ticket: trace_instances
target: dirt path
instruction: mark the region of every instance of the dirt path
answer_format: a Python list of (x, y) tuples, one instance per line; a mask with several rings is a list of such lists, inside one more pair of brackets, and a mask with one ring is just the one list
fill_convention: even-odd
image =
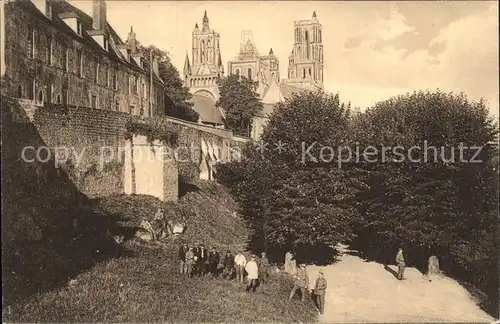
[[(493, 318), (479, 308), (471, 298), (467, 291), (455, 281), (449, 278), (440, 278), (430, 283), (416, 268), (407, 268), (405, 272), (406, 281), (399, 281), (379, 263), (373, 262), (364, 262), (361, 258), (343, 253), (338, 263), (324, 267), (308, 266), (308, 271), (312, 288), (315, 282), (319, 268), (323, 269), (328, 285), (325, 304), (325, 313), (319, 316), (319, 322), (326, 323), (361, 322), (493, 322)], [(396, 270), (396, 266), (392, 266), (392, 270)]]

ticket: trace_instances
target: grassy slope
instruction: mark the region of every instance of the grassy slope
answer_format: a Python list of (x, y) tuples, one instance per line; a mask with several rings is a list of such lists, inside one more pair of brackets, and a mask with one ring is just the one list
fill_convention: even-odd
[[(33, 297), (4, 309), (4, 320), (28, 322), (39, 321), (76, 322), (144, 322), (148, 321), (187, 322), (311, 322), (317, 317), (311, 300), (303, 304), (298, 302), (286, 303), (292, 283), (290, 278), (277, 274), (269, 285), (263, 288), (259, 287), (256, 294), (247, 294), (242, 284), (220, 280), (211, 280), (200, 278), (187, 279), (177, 275), (176, 254), (179, 242), (169, 241), (155, 247), (140, 246), (127, 241), (124, 246), (134, 252), (132, 256), (113, 259), (97, 263), (93, 268), (76, 276), (74, 283)], [(135, 225), (143, 218), (151, 218), (158, 207), (165, 207), (170, 218), (176, 219), (186, 215), (188, 227), (184, 237), (189, 243), (202, 242), (208, 245), (216, 245), (219, 249), (234, 248), (244, 245), (247, 234), (242, 222), (233, 215), (235, 205), (224, 188), (212, 183), (201, 183), (197, 190), (190, 192), (177, 203), (163, 203), (151, 197), (141, 196), (128, 197), (124, 196), (110, 197), (94, 203), (94, 210), (125, 216), (127, 225)]]

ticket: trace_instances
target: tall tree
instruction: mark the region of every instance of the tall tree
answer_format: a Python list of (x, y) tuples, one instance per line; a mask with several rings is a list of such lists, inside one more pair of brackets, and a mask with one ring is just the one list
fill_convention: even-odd
[(219, 179), (233, 187), (243, 206), (245, 217), (254, 232), (254, 242), (260, 248), (278, 251), (285, 249), (306, 250), (313, 246), (325, 246), (337, 243), (349, 238), (352, 231), (350, 227), (351, 219), (356, 217), (356, 211), (351, 202), (358, 187), (355, 177), (350, 176), (358, 171), (352, 166), (346, 166), (346, 171), (342, 170), (332, 161), (323, 162), (317, 150), (311, 150), (320, 161), (303, 161), (302, 156), (303, 147), (318, 143), (336, 148), (348, 138), (349, 110), (347, 106), (340, 103), (339, 97), (317, 92), (297, 95), (277, 106), (262, 137), (266, 150), (261, 152), (260, 147), (248, 148), (245, 161), (220, 167)]
[[(497, 152), (489, 143), (495, 140), (498, 127), (488, 115), (488, 110), (483, 101), (475, 102), (468, 100), (465, 95), (447, 94), (437, 91), (408, 94), (380, 102), (356, 119), (355, 136), (362, 147), (375, 146), (381, 152), (382, 146), (389, 148), (400, 147), (403, 158), (390, 150), (385, 159), (379, 154), (375, 162), (365, 164), (368, 175), (365, 179), (369, 189), (360, 193), (358, 203), (361, 218), (354, 228), (357, 239), (352, 241), (355, 248), (387, 262), (392, 262), (398, 244), (405, 246), (410, 264), (425, 270), (428, 256), (438, 255), (445, 271), (468, 281), (485, 290), (498, 291), (498, 277), (495, 273), (498, 256), (496, 252), (498, 194)], [(478, 148), (482, 148), (478, 156), (474, 157)], [(465, 148), (460, 152), (461, 145)]]
[(218, 79), (217, 83), (219, 88), (220, 97), (216, 104), (216, 105), (224, 110), (227, 127), (238, 133), (244, 132), (248, 133), (252, 124), (253, 118), (262, 111), (263, 107), (262, 103), (256, 90), (257, 90), (258, 82), (254, 82), (246, 78), (235, 75), (231, 75), (227, 77)]
[(145, 54), (145, 58), (149, 64), (150, 57), (149, 53), (153, 50), (153, 54), (158, 60), (160, 77), (163, 81), (165, 85), (164, 89), (165, 105), (166, 114), (170, 116), (190, 121), (197, 122), (199, 118), (199, 114), (192, 109), (193, 104), (189, 101), (192, 97), (188, 87), (185, 86), (176, 67), (172, 64), (168, 53), (154, 46), (145, 47), (141, 45), (141, 49)]

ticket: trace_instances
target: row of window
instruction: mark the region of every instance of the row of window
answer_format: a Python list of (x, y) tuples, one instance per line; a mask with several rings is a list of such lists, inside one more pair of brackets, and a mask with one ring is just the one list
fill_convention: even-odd
[[(29, 29), (29, 58), (34, 59), (37, 57), (36, 48), (38, 34), (36, 32), (31, 26)], [(106, 86), (111, 87), (115, 90), (117, 90), (117, 71), (109, 67), (106, 70)], [(77, 68), (76, 73), (80, 78), (84, 78), (84, 58), (83, 54), (81, 50), (77, 49), (76, 52), (76, 56)], [(54, 44), (53, 39), (51, 35), (49, 35), (47, 41), (46, 60), (51, 67), (54, 63), (53, 48)], [(67, 48), (62, 56), (62, 67), (64, 71), (69, 72), (69, 49)], [(100, 66), (99, 59), (95, 57), (94, 62), (94, 81), (96, 84), (99, 83), (99, 72)]]
[(307, 43), (311, 42), (321, 42), (322, 40), (322, 32), (319, 26), (313, 26), (313, 28), (312, 33), (313, 31), (312, 39), (310, 39), (309, 31), (305, 30), (302, 34), (302, 29), (297, 27), (296, 29), (295, 27), (295, 42), (298, 43), (303, 41)]
[[(41, 103), (46, 102), (59, 104), (63, 104), (63, 97), (66, 104), (69, 101), (67, 97), (68, 93), (64, 88), (61, 95), (61, 92), (54, 97), (54, 86), (55, 85), (51, 84), (50, 89), (47, 94), (47, 99), (44, 95), (44, 91), (40, 89), (37, 94), (35, 99), (36, 87), (36, 82), (34, 79), (30, 79), (26, 95), (27, 99), (36, 101)], [(90, 104), (92, 109), (98, 109), (98, 96), (95, 94), (90, 94)], [(20, 98), (24, 98), (23, 86), (18, 84), (17, 95)], [(120, 111), (120, 103), (117, 101), (110, 108), (116, 111)], [(135, 106), (131, 105), (129, 107), (129, 114), (135, 114)], [(144, 116), (144, 109), (140, 108), (139, 115)], [(149, 112), (149, 116), (152, 116), (152, 107), (150, 107)]]
[[(250, 80), (252, 80), (252, 70), (249, 66), (249, 68), (247, 68), (247, 78)], [(234, 74), (238, 76), (240, 76), (240, 69), (238, 68), (236, 68)]]

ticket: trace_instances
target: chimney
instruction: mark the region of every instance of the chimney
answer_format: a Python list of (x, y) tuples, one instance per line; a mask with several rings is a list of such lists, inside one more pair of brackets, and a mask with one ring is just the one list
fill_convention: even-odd
[(96, 30), (105, 30), (106, 28), (106, 4), (105, 0), (93, 0), (93, 29)]

